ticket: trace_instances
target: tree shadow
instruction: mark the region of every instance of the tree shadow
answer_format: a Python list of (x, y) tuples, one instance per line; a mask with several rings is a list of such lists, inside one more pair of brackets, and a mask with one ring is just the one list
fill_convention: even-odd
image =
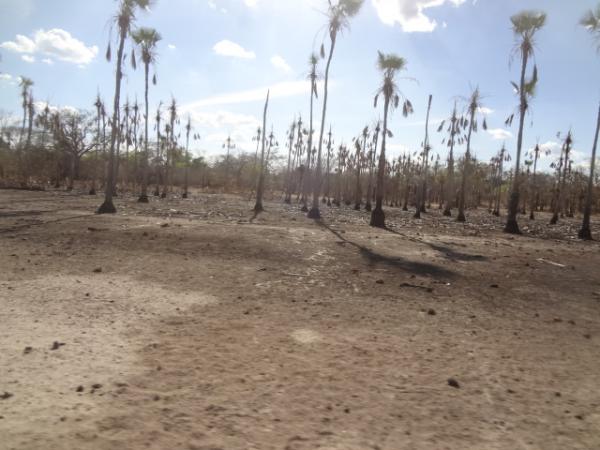
[(386, 231), (403, 237), (413, 242), (419, 243), (427, 246), (436, 251), (440, 253), (446, 258), (454, 262), (459, 261), (485, 261), (489, 259), (482, 255), (463, 253), (446, 246), (440, 245), (435, 244), (411, 237), (390, 228), (386, 228)]
[(368, 260), (370, 265), (383, 264), (415, 275), (428, 276), (451, 278), (455, 278), (455, 273), (442, 267), (433, 264), (411, 261), (401, 257), (386, 256), (378, 253), (362, 245), (352, 241), (345, 237), (337, 231), (321, 220), (315, 220), (315, 223), (320, 227), (330, 232), (338, 238), (343, 244), (347, 244), (359, 250), (361, 256)]

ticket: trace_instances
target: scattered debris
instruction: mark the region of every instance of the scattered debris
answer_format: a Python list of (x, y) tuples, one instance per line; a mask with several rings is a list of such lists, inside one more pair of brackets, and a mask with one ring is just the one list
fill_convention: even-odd
[(542, 258), (538, 258), (537, 261), (543, 263), (549, 264), (554, 266), (556, 267), (565, 268), (566, 266), (566, 265), (558, 263)]
[(447, 381), (448, 385), (454, 388), (458, 389), (460, 388), (460, 384), (459, 383), (456, 379), (452, 378), (449, 378)]
[(52, 345), (51, 350), (57, 350), (61, 347), (67, 344), (59, 342), (58, 341), (54, 341)]

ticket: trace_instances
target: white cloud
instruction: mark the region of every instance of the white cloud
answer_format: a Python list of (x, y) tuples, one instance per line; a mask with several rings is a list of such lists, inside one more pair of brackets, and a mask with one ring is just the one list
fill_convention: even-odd
[(256, 129), (262, 125), (258, 118), (252, 115), (240, 114), (222, 110), (216, 111), (206, 111), (202, 110), (197, 105), (191, 104), (183, 105), (179, 108), (183, 115), (190, 115), (194, 127), (201, 135), (202, 145), (213, 150), (209, 153), (216, 154), (223, 153), (222, 144), (230, 135), (238, 151), (249, 151), (254, 148), (255, 144), (252, 139), (256, 133)]
[(494, 140), (503, 140), (510, 139), (513, 137), (512, 133), (508, 130), (500, 128), (495, 128), (493, 129), (491, 128), (487, 130), (487, 131)]
[(208, 0), (208, 5), (211, 9), (216, 10), (217, 8), (217, 6), (214, 0)]
[(168, 44), (168, 48), (171, 50), (173, 50), (173, 51), (177, 49), (177, 47), (173, 44)]
[(22, 55), (21, 58), (24, 61), (28, 63), (34, 63), (36, 58), (30, 55)]
[(245, 5), (252, 8), (257, 6), (258, 2), (258, 0), (244, 0)]
[(7, 41), (0, 44), (0, 48), (19, 53), (22, 53), (32, 58), (38, 53), (47, 57), (51, 57), (60, 61), (72, 63), (79, 65), (87, 65), (95, 58), (98, 52), (98, 46), (87, 46), (82, 42), (71, 36), (69, 32), (57, 28), (46, 31), (42, 29), (35, 32), (32, 38), (21, 35), (17, 35), (14, 41)]
[(6, 73), (0, 73), (0, 81), (5, 81), (9, 82), (12, 81), (13, 77), (10, 74)]
[(54, 63), (52, 59), (48, 58), (44, 58), (43, 60), (42, 58), (42, 62), (48, 65), (53, 65)]
[(490, 115), (494, 113), (494, 110), (487, 107), (482, 107), (478, 108), (479, 113), (480, 113), (487, 116), (488, 115)]
[[(189, 104), (188, 106), (193, 108), (209, 106), (255, 102), (264, 102), (268, 90), (270, 90), (270, 99), (293, 97), (299, 95), (308, 95), (310, 92), (310, 82), (306, 80), (300, 80), (298, 81), (282, 82), (269, 86), (248, 90), (222, 94), (206, 98)], [(330, 79), (329, 86), (331, 88), (335, 86), (335, 82)], [(322, 91), (323, 83), (319, 81), (319, 90)]]
[(245, 50), (243, 47), (236, 43), (229, 40), (222, 40), (214, 45), (213, 49), (216, 54), (223, 56), (228, 56), (237, 58), (248, 59), (255, 59), (256, 57), (254, 52)]
[(425, 14), (426, 9), (442, 6), (446, 3), (450, 3), (457, 7), (461, 5), (467, 0), (371, 0), (381, 21), (385, 24), (391, 26), (398, 23), (405, 32), (432, 32), (438, 25), (436, 21)]
[(286, 73), (288, 73), (292, 71), (291, 67), (289, 65), (285, 60), (284, 58), (278, 55), (276, 55), (271, 58), (271, 64), (276, 68)]

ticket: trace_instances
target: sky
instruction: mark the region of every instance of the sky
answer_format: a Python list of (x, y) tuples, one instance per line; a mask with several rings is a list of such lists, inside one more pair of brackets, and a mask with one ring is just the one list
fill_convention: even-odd
[[(466, 98), (475, 86), (481, 89), (489, 131), (480, 130), (473, 138), (473, 152), (479, 160), (488, 160), (505, 144), (514, 159), (518, 119), (507, 129), (503, 121), (517, 111), (518, 99), (511, 85), (519, 76), (519, 60), (510, 61), (515, 42), (509, 16), (525, 9), (541, 9), (549, 15), (546, 26), (536, 36), (536, 62), (540, 80), (526, 120), (524, 150), (532, 148), (538, 142), (553, 153), (540, 163), (543, 169), (560, 153), (559, 133), (574, 132), (574, 162), (584, 167), (589, 164), (600, 95), (600, 57), (588, 31), (577, 23), (585, 12), (595, 6), (599, 0), (365, 0), (363, 7), (338, 40), (332, 64), (326, 124), (333, 129), (335, 145), (348, 142), (383, 115), (381, 102), (375, 110), (372, 99), (382, 80), (376, 66), (377, 51), (397, 54), (407, 59), (407, 68), (399, 80), (400, 90), (414, 105), (414, 114), (405, 119), (398, 110), (391, 117), (389, 127), (395, 136), (387, 143), (391, 158), (405, 152), (419, 151), (424, 135), (428, 95), (433, 95), (430, 131), (433, 151), (445, 159), (446, 149), (436, 125), (449, 116), (455, 100), (462, 111)], [(136, 25), (156, 28), (164, 38), (158, 45), (157, 86), (150, 87), (150, 109), (176, 98), (183, 123), (190, 115), (194, 129), (202, 138), (192, 144), (193, 153), (209, 157), (223, 153), (224, 140), (231, 135), (238, 151), (254, 151), (256, 144), (251, 140), (261, 123), (266, 90), (271, 89), (268, 123), (283, 146), (290, 122), (300, 114), (307, 124), (309, 113), (308, 57), (324, 42), (327, 0), (157, 0), (150, 10), (138, 13)], [(33, 97), (57, 106), (92, 110), (97, 91), (108, 105), (112, 105), (114, 93), (114, 63), (108, 63), (104, 57), (118, 3), (114, 0), (0, 0), (0, 109), (5, 114), (20, 115), (18, 76), (34, 79)], [(123, 98), (143, 102), (144, 83), (142, 70), (127, 66), (122, 88)], [(317, 140), (322, 106), (322, 87), (314, 111)], [(325, 61), (320, 62), (320, 74), (324, 73)]]

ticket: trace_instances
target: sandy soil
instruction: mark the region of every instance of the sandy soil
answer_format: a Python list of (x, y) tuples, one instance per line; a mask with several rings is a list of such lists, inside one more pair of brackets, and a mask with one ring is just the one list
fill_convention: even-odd
[(54, 192), (0, 191), (0, 449), (152, 449), (227, 450), (231, 449), (344, 450), (380, 449), (527, 450), (600, 449), (600, 244), (574, 240), (578, 221), (550, 228), (543, 213), (534, 224), (522, 218), (527, 233), (520, 238), (501, 234), (501, 221), (482, 211), (470, 212), (468, 225), (459, 225), (433, 211), (420, 221), (411, 220), (411, 214), (388, 208), (390, 231), (369, 229), (367, 214), (348, 210), (325, 210), (322, 224), (308, 220), (296, 208), (268, 201), (266, 213), (251, 221), (251, 204), (237, 197), (195, 194), (191, 200), (153, 201), (142, 207), (131, 198), (118, 199), (119, 214), (111, 217), (92, 214), (100, 199), (83, 195)]

